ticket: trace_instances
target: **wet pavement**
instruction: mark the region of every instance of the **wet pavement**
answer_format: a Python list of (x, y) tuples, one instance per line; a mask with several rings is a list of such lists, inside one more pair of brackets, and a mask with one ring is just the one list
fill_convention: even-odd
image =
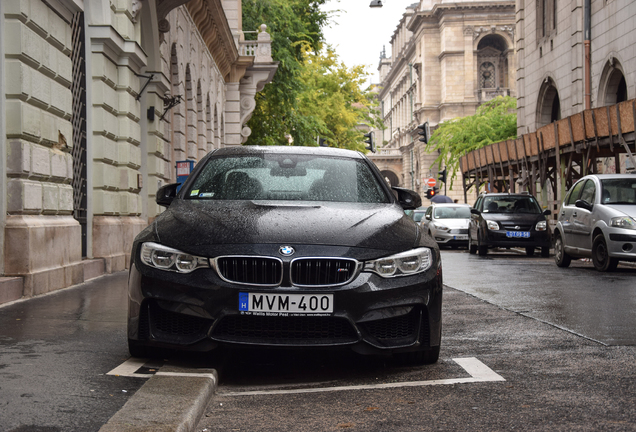
[(4, 306), (0, 310), (0, 426), (0, 431), (43, 432), (96, 431), (112, 416), (145, 381), (138, 378), (116, 377), (104, 375), (129, 357), (126, 341), (126, 290), (127, 272), (122, 272), (100, 278), (72, 288)]
[(469, 254), (465, 251), (442, 250), (442, 258), (444, 273), (444, 283), (495, 305), (556, 326), (607, 345), (636, 345), (636, 267), (621, 263), (615, 272), (603, 273), (596, 271), (590, 261), (574, 260), (569, 268), (560, 268), (555, 265), (553, 258), (528, 257), (523, 254), (509, 251), (491, 252), (485, 257)]

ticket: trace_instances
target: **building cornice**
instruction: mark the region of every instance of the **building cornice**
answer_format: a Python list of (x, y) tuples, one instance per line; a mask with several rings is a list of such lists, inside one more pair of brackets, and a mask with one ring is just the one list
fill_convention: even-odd
[(413, 16), (411, 20), (407, 23), (407, 29), (414, 33), (425, 23), (433, 24), (437, 25), (446, 14), (459, 13), (465, 13), (469, 10), (472, 15), (478, 12), (491, 12), (497, 10), (505, 10), (515, 14), (515, 1), (501, 1), (499, 2), (472, 2), (444, 4), (436, 4), (432, 10), (420, 11)]
[(247, 67), (251, 65), (253, 61), (253, 57), (246, 58), (243, 56), (239, 56), (238, 48), (236, 45), (222, 5), (221, 0), (190, 0), (185, 5), (215, 62), (226, 81), (230, 80), (234, 82), (238, 82)]

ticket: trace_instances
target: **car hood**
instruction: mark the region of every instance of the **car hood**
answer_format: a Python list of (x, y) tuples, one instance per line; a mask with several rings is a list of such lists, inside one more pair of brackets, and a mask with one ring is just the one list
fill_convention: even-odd
[(470, 220), (471, 219), (437, 219), (433, 221), (437, 225), (441, 225), (446, 226), (450, 228), (468, 228)]
[(515, 223), (522, 224), (531, 224), (536, 221), (545, 220), (545, 216), (542, 214), (533, 213), (535, 214), (525, 213), (482, 213), (484, 219), (489, 220), (511, 224)]
[(632, 217), (632, 218), (636, 218), (636, 205), (616, 204), (605, 204), (605, 207), (611, 208), (613, 210), (618, 214), (625, 214)]
[(285, 204), (263, 201), (206, 201), (178, 199), (154, 221), (155, 237), (163, 244), (177, 248), (183, 248), (225, 244), (303, 244), (358, 247), (396, 251), (411, 249), (419, 239), (416, 225), (397, 204), (323, 203), (302, 202)]

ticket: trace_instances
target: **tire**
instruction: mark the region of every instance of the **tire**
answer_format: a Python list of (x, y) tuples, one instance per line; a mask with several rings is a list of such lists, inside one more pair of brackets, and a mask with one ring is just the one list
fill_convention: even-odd
[(411, 352), (403, 353), (399, 353), (394, 355), (395, 359), (402, 365), (418, 365), (433, 364), (437, 362), (439, 358), (440, 346), (436, 346), (428, 349)]
[(542, 247), (541, 250), (541, 257), (542, 257), (546, 258), (550, 256), (550, 248), (548, 247)]
[(535, 252), (535, 248), (533, 247), (527, 247), (525, 248), (526, 252), (526, 255), (529, 256), (533, 256)]
[(609, 257), (608, 252), (607, 244), (603, 234), (599, 234), (594, 238), (592, 248), (592, 259), (594, 266), (598, 271), (603, 272), (610, 272), (615, 270), (618, 264), (618, 259)]
[(482, 246), (481, 241), (479, 238), (479, 232), (477, 236), (478, 238), (478, 244), (477, 249), (479, 256), (486, 256), (488, 252), (488, 248), (487, 245), (483, 245)]
[(468, 247), (469, 253), (474, 255), (475, 254), (477, 253), (477, 247), (473, 242), (471, 237), (469, 233), (468, 240)]
[(554, 248), (555, 250), (555, 262), (558, 267), (566, 268), (570, 265), (572, 258), (570, 255), (565, 252), (564, 247), (564, 243), (562, 238), (560, 234), (557, 234), (555, 238)]

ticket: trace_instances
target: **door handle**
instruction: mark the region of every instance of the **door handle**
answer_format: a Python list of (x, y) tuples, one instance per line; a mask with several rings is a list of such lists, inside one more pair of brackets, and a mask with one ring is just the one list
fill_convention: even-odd
[(577, 217), (577, 213), (575, 212), (574, 211), (572, 215), (574, 216), (572, 217)]

